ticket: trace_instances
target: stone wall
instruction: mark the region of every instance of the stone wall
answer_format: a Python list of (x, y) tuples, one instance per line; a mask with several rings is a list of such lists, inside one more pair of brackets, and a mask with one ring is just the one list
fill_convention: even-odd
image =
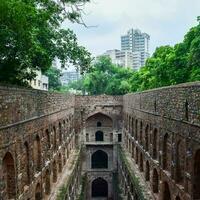
[(155, 199), (161, 199), (165, 200), (170, 199), (184, 199), (182, 200), (196, 199), (200, 198), (198, 188), (200, 183), (199, 180), (200, 160), (199, 156), (200, 142), (200, 83), (194, 83), (190, 84), (185, 84), (142, 92), (143, 93), (129, 94), (124, 96), (124, 103), (123, 112), (124, 126), (123, 131), (124, 147), (131, 155), (141, 173), (144, 178), (151, 189)]
[[(119, 136), (123, 135), (123, 148), (127, 151), (126, 155), (134, 167), (140, 171), (141, 178), (146, 181), (149, 192), (153, 199), (166, 200), (183, 200), (200, 199), (199, 187), (200, 183), (200, 83), (186, 84), (158, 89), (123, 96), (72, 96), (28, 89), (21, 89), (13, 87), (0, 87), (0, 199), (5, 200), (9, 199), (32, 200), (50, 199), (51, 194), (64, 173), (63, 169), (69, 166), (73, 157), (73, 152), (84, 143), (86, 145), (83, 153), (83, 171), (87, 172), (88, 182), (88, 195), (91, 195), (91, 183), (100, 176), (106, 180), (109, 186), (109, 196), (113, 196), (112, 186), (113, 174), (117, 172), (117, 163), (121, 167), (119, 171), (129, 190), (127, 198), (136, 198), (137, 191), (131, 189), (125, 165), (117, 162), (117, 148)], [(91, 154), (98, 150), (106, 150), (109, 160), (109, 170), (92, 170), (89, 161), (91, 161)], [(105, 142), (95, 144), (95, 132), (99, 130), (105, 132)], [(70, 184), (72, 199), (76, 197), (74, 190), (79, 182), (78, 178), (71, 182), (76, 185)], [(101, 121), (106, 126), (97, 127), (97, 122)], [(92, 136), (86, 142), (86, 133)], [(91, 123), (87, 124), (88, 119), (92, 119)], [(78, 166), (75, 171), (81, 171)]]
[(37, 200), (44, 199), (48, 199), (51, 194), (51, 189), (56, 185), (59, 178), (62, 174), (62, 169), (67, 166), (71, 153), (75, 148), (74, 113), (74, 96), (70, 96), (45, 92), (36, 90), (0, 87), (0, 199), (4, 200), (11, 199), (20, 199), (25, 200), (32, 199)]
[(199, 125), (200, 123), (200, 81), (195, 83), (187, 84), (182, 84), (170, 87), (166, 87), (158, 89), (151, 90), (140, 93), (128, 94), (123, 97), (124, 102), (124, 109), (130, 108), (136, 110), (140, 110), (167, 118), (172, 119), (183, 121)]
[(14, 87), (4, 87), (0, 86), (0, 127), (7, 125), (32, 119), (53, 113), (63, 110), (74, 108), (75, 96), (71, 96), (57, 93), (52, 93), (44, 91), (29, 89), (22, 89)]
[[(96, 192), (94, 188), (97, 184), (96, 190), (105, 186), (104, 191), (105, 193), (106, 189), (108, 197), (101, 197), (102, 200), (107, 199), (114, 199), (115, 193), (113, 190), (113, 173), (117, 171), (117, 156), (116, 145), (118, 142), (118, 135), (121, 135), (122, 121), (122, 96), (110, 96), (103, 95), (99, 96), (77, 96), (76, 98), (75, 111), (77, 119), (77, 124), (81, 122), (81, 131), (83, 136), (82, 141), (85, 147), (84, 151), (84, 155), (83, 169), (87, 176), (87, 195), (86, 199), (89, 200), (96, 199), (94, 197)], [(104, 136), (97, 140), (97, 136), (100, 132)], [(102, 166), (98, 166), (98, 162), (104, 165)]]

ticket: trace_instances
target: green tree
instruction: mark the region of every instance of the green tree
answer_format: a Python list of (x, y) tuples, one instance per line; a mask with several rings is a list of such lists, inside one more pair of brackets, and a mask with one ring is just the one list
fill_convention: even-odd
[(144, 67), (137, 71), (134, 71), (130, 69), (121, 68), (112, 64), (110, 59), (107, 57), (100, 57), (94, 64), (91, 69), (89, 73), (87, 73), (83, 81), (84, 85), (84, 89), (90, 94), (103, 94), (118, 95), (124, 94), (130, 92), (142, 91), (144, 90), (183, 83), (191, 81), (200, 81), (200, 23), (196, 26), (191, 28), (185, 36), (183, 41), (179, 43), (172, 47), (168, 45), (164, 46), (158, 47), (150, 58), (146, 62)]
[(91, 59), (90, 54), (84, 47), (78, 45), (76, 36), (70, 29), (61, 29), (61, 25), (64, 20), (70, 20), (71, 22), (82, 23), (81, 17), (82, 9), (81, 3), (83, 5), (90, 0), (60, 0), (56, 1), (52, 0), (4, 0), (0, 2), (0, 49), (0, 81), (2, 82), (25, 85), (32, 79), (36, 76), (35, 71), (40, 69), (43, 73), (50, 68), (54, 59), (56, 58), (60, 60), (62, 67), (66, 66), (70, 63), (79, 68), (81, 72), (85, 71), (89, 68)]
[(110, 58), (106, 57), (107, 56), (103, 56), (98, 59), (97, 60), (92, 67), (92, 70), (87, 74), (86, 75), (84, 81), (84, 87), (86, 91), (90, 94), (96, 95), (100, 94), (117, 95), (121, 95), (130, 92), (131, 88), (129, 81), (134, 72), (132, 70), (124, 68), (121, 68), (112, 64)]
[(61, 82), (60, 80), (61, 74), (61, 70), (58, 69), (54, 67), (50, 67), (45, 73), (46, 77), (47, 75), (49, 79), (49, 89), (52, 90), (60, 90), (61, 86)]

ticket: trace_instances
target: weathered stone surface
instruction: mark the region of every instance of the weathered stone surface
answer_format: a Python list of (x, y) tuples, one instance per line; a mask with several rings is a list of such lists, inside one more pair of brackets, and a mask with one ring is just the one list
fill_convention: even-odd
[[(150, 177), (146, 184), (151, 186), (155, 199), (177, 199), (187, 200), (192, 199), (200, 199), (200, 172), (199, 174), (200, 166), (200, 149), (200, 112), (200, 83), (193, 83), (191, 84), (186, 84), (143, 92), (144, 93), (129, 94), (124, 96), (123, 102), (124, 116), (124, 127), (123, 136), (125, 149), (130, 153), (141, 171), (141, 174), (148, 172)], [(156, 173), (158, 174), (156, 178)]]
[[(149, 188), (149, 199), (174, 199), (190, 200), (200, 198), (200, 172), (200, 82), (181, 85), (121, 96), (71, 96), (34, 90), (5, 87), (0, 87), (0, 199), (4, 200), (11, 199), (32, 200), (49, 199), (52, 188), (56, 186), (62, 174), (62, 169), (68, 165), (70, 154), (73, 150), (84, 145), (82, 158), (83, 162), (83, 172), (87, 173), (88, 180), (87, 189), (87, 200), (91, 199), (92, 187), (92, 182), (100, 177), (108, 183), (108, 197), (116, 200), (119, 195), (115, 195), (114, 174), (119, 173), (124, 199), (139, 199), (139, 192), (133, 188), (133, 183), (128, 170), (119, 158), (118, 147), (122, 133), (122, 143), (124, 148), (132, 158), (127, 158), (131, 164), (132, 173), (137, 168), (144, 181), (140, 181), (143, 187)], [(99, 150), (103, 151), (108, 157), (108, 168), (99, 170), (91, 167), (92, 163), (92, 155)], [(75, 199), (81, 181), (77, 178), (69, 184), (70, 194), (66, 194), (66, 199)], [(76, 167), (74, 177), (80, 177), (80, 167)], [(96, 132), (102, 132), (98, 137)], [(103, 141), (96, 141), (102, 138), (103, 132)]]

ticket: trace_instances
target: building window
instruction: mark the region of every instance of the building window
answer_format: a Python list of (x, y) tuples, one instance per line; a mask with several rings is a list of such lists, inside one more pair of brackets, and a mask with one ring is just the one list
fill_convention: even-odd
[(95, 140), (98, 141), (104, 141), (104, 135), (102, 131), (97, 131), (95, 134)]
[(101, 122), (97, 122), (97, 127), (101, 127), (102, 126)]
[(86, 133), (86, 142), (89, 142), (89, 135), (90, 134)]
[(122, 134), (118, 134), (118, 142), (122, 142)]

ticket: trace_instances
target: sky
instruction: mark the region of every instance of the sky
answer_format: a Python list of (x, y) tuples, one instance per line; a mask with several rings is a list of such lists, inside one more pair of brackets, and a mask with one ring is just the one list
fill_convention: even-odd
[(66, 21), (63, 25), (65, 28), (69, 28), (73, 30), (77, 36), (80, 45), (84, 46), (91, 52), (93, 56), (99, 55), (110, 49), (120, 49), (120, 36), (125, 34), (130, 28), (138, 29), (149, 34), (150, 36), (150, 53), (152, 54), (156, 47), (163, 45), (173, 45), (182, 41), (185, 34), (191, 27), (197, 24), (196, 16), (200, 15), (200, 0), (91, 0), (91, 2), (85, 5), (83, 18), (85, 23), (89, 26), (95, 26), (93, 27), (87, 28), (81, 25), (71, 23)]

